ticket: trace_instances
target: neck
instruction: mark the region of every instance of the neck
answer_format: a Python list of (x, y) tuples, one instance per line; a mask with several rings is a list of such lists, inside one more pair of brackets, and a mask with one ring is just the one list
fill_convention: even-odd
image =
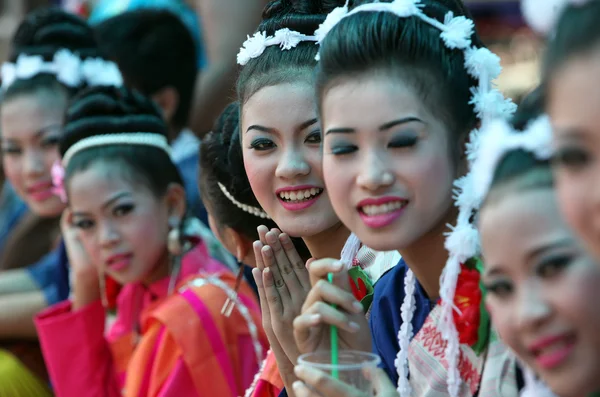
[(170, 261), (170, 255), (166, 251), (158, 262), (152, 269), (148, 275), (143, 279), (142, 283), (147, 287), (156, 282), (170, 275), (171, 266)]
[(324, 231), (313, 236), (307, 237), (303, 239), (312, 256), (314, 259), (331, 258), (339, 259), (341, 251), (350, 233), (350, 232), (341, 222)]
[(448, 232), (447, 223), (454, 224), (457, 214), (454, 205), (448, 212), (448, 213), (437, 225), (408, 247), (399, 252), (431, 300), (439, 298), (440, 279), (442, 272), (448, 258), (448, 253), (444, 246), (445, 240), (444, 232)]

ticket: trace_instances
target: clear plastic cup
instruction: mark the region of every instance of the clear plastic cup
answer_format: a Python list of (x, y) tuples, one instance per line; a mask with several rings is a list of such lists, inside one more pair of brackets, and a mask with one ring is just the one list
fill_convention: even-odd
[(373, 388), (372, 383), (368, 374), (377, 368), (381, 361), (380, 356), (370, 353), (350, 350), (340, 351), (338, 355), (338, 361), (337, 365), (333, 365), (331, 361), (331, 350), (303, 354), (298, 359), (298, 363), (307, 367), (311, 367), (322, 371), (332, 376), (334, 369), (338, 372), (339, 380), (355, 388), (369, 396), (373, 396)]

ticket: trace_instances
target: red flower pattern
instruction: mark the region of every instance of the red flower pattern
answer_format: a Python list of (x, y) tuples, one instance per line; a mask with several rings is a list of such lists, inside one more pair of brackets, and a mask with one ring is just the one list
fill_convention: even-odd
[(477, 343), (481, 315), (480, 308), (482, 297), (482, 293), (480, 287), (480, 275), (479, 271), (462, 264), (456, 287), (454, 302), (460, 312), (454, 311), (453, 315), (459, 336), (460, 343), (471, 345)]
[(368, 295), (368, 290), (366, 285), (364, 281), (360, 278), (358, 278), (356, 284), (353, 279), (350, 275), (349, 277), (350, 285), (354, 296), (359, 302), (366, 296)]

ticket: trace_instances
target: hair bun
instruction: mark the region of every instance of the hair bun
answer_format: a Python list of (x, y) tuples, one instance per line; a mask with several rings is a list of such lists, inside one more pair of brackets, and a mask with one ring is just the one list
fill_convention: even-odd
[(57, 8), (45, 8), (29, 13), (19, 26), (12, 39), (10, 58), (13, 62), (21, 54), (38, 55), (42, 56), (49, 61), (58, 49), (65, 48), (78, 53), (83, 57), (89, 57), (98, 56), (98, 51), (93, 29), (81, 18)]
[(330, 12), (337, 7), (344, 6), (345, 0), (273, 0), (266, 5), (263, 12), (263, 20), (258, 29), (260, 31), (266, 31), (269, 35), (280, 29), (287, 28), (308, 35), (312, 35)]

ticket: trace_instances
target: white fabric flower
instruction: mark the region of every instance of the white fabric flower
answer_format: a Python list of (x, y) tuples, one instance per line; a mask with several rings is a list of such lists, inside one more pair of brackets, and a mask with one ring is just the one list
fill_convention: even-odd
[(553, 30), (558, 19), (564, 8), (569, 2), (569, 0), (521, 0), (521, 11), (527, 24), (535, 31), (540, 34), (545, 35), (549, 34)]
[(478, 254), (480, 250), (480, 245), (479, 234), (476, 228), (471, 224), (467, 222), (463, 223), (459, 221), (456, 226), (450, 228), (453, 230), (447, 234), (447, 238), (445, 241), (445, 247), (451, 254), (455, 255), (460, 263), (462, 263)]
[(516, 106), (510, 99), (506, 98), (496, 89), (484, 90), (483, 91), (478, 87), (472, 87), (471, 89), (472, 97), (468, 104), (474, 105), (475, 111), (478, 117), (482, 120), (485, 118), (493, 119), (498, 118), (508, 118), (515, 112)]
[(123, 81), (122, 76), (116, 64), (112, 62), (104, 60), (100, 58), (93, 58), (87, 59), (82, 63), (82, 73), (86, 81), (89, 86), (119, 86), (123, 85)]
[(466, 144), (466, 150), (467, 160), (471, 163), (475, 161), (480, 144), (479, 143), (479, 129), (475, 129), (470, 132), (468, 141)]
[(16, 77), (19, 79), (29, 79), (42, 72), (49, 72), (49, 71), (42, 57), (37, 55), (34, 56), (30, 56), (22, 54), (17, 58), (16, 67)]
[(391, 8), (393, 13), (400, 17), (409, 17), (414, 15), (420, 12), (420, 8), (424, 5), (420, 4), (421, 0), (396, 0), (391, 3)]
[(11, 85), (13, 84), (16, 79), (17, 74), (16, 69), (16, 65), (12, 63), (7, 62), (2, 65), (1, 73), (2, 77), (2, 86), (5, 90), (6, 89)]
[(474, 29), (474, 25), (473, 21), (463, 16), (454, 17), (452, 12), (448, 12), (445, 17), (444, 21), (445, 29), (441, 34), (441, 38), (443, 39), (446, 46), (451, 49), (465, 49), (471, 45), (471, 39)]
[(70, 87), (76, 87), (80, 85), (82, 80), (81, 69), (81, 59), (70, 51), (65, 49), (61, 49), (54, 54), (53, 62), (57, 78), (60, 82)]
[(465, 55), (465, 66), (469, 74), (473, 77), (477, 79), (481, 77), (483, 73), (491, 80), (496, 79), (500, 74), (502, 70), (499, 57), (488, 49), (483, 47), (481, 48), (471, 48), (466, 50)]
[(304, 35), (286, 28), (279, 30), (275, 32), (274, 36), (274, 40), (278, 43), (282, 50), (288, 50), (297, 46), (301, 41)]
[(267, 45), (267, 40), (272, 37), (267, 37), (265, 32), (256, 32), (252, 37), (248, 36), (247, 40), (243, 44), (237, 56), (237, 61), (239, 65), (243, 65), (247, 64), (249, 60), (257, 57), (261, 55), (264, 51)]
[(332, 28), (348, 14), (348, 6), (347, 1), (344, 6), (333, 9), (327, 16), (325, 20), (321, 23), (319, 27), (314, 34), (318, 42), (321, 43)]

